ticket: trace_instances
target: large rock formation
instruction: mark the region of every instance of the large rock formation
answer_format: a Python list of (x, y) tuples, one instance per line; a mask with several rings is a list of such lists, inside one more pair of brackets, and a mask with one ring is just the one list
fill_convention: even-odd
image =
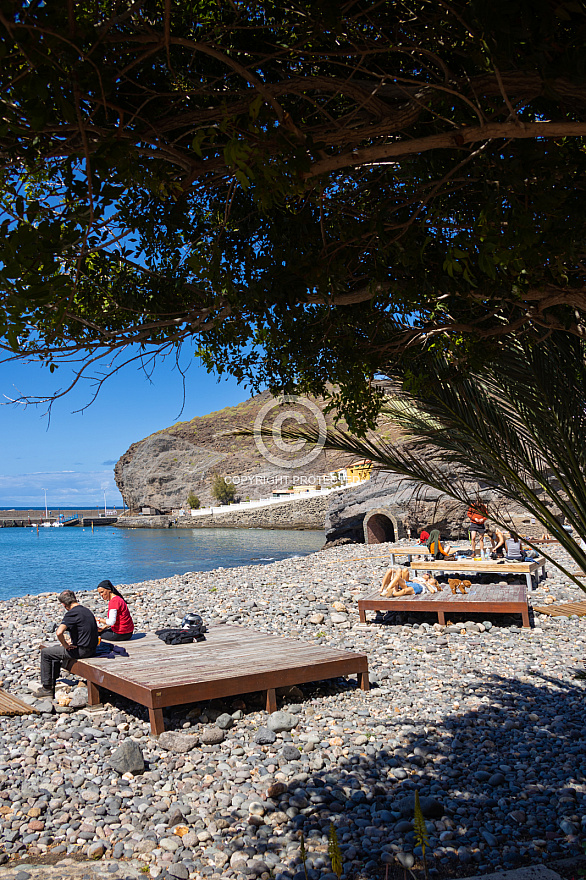
[[(239, 495), (243, 500), (270, 497), (274, 490), (300, 484), (315, 485), (323, 476), (344, 466), (351, 459), (343, 454), (322, 451), (309, 462), (296, 467), (281, 466), (270, 461), (257, 446), (253, 437), (234, 436), (234, 432), (240, 428), (252, 428), (266, 405), (274, 401), (269, 393), (265, 392), (241, 404), (169, 427), (133, 444), (121, 457), (115, 468), (116, 482), (127, 506), (134, 512), (146, 506), (165, 514), (175, 508), (185, 508), (188, 494), (193, 491), (204, 507), (213, 502), (211, 491), (214, 474), (218, 474), (234, 481)], [(311, 421), (311, 410), (302, 403), (286, 403), (280, 410), (271, 411), (266, 418), (282, 417), (283, 411), (295, 420)], [(288, 453), (271, 441), (265, 441), (271, 459), (290, 458), (294, 465), (311, 447)], [(322, 410), (324, 401), (312, 399), (311, 404)], [(327, 423), (332, 424), (332, 416), (323, 414)]]
[[(370, 480), (353, 489), (333, 494), (325, 523), (326, 540), (330, 542), (342, 538), (349, 538), (357, 542), (374, 543), (418, 536), (421, 530), (433, 526), (439, 529), (442, 535), (455, 539), (465, 537), (468, 532), (469, 521), (466, 515), (467, 507), (452, 500), (433, 489), (418, 487), (397, 475), (382, 471), (374, 473)], [(520, 506), (500, 500), (493, 491), (475, 485), (470, 485), (470, 497), (477, 497), (478, 493), (488, 502), (489, 511), (504, 513), (525, 535), (535, 530), (543, 531)]]
[[(273, 461), (284, 456), (283, 448), (267, 441), (268, 457), (257, 445), (254, 437), (234, 436), (238, 428), (251, 428), (274, 399), (266, 392), (241, 404), (167, 428), (131, 446), (115, 467), (116, 482), (128, 507), (138, 513), (143, 506), (165, 514), (176, 508), (185, 508), (188, 494), (194, 492), (204, 507), (213, 502), (211, 491), (214, 474), (219, 474), (233, 480), (242, 500), (270, 497), (273, 490), (301, 483), (314, 484), (326, 475), (345, 466), (354, 458), (339, 453), (323, 452), (306, 464), (295, 467), (280, 466)], [(466, 508), (433, 490), (418, 487), (393, 474), (379, 471), (358, 487), (329, 495), (330, 502), (325, 524), (327, 541), (343, 538), (369, 542), (416, 536), (423, 527), (437, 526), (445, 537), (463, 537), (467, 531)], [(480, 493), (493, 510), (504, 510), (523, 533), (533, 532), (531, 519), (521, 508), (498, 501), (495, 494), (479, 486), (470, 486), (470, 498)], [(283, 528), (289, 519), (284, 509), (277, 514), (269, 509), (258, 514), (248, 513), (228, 518), (235, 527), (250, 527), (251, 523), (278, 521)], [(279, 411), (270, 411), (278, 419), (285, 410), (297, 422), (308, 418), (308, 405), (288, 403)], [(380, 425), (380, 433), (387, 442), (401, 442), (398, 433), (389, 423)], [(326, 504), (315, 505), (304, 527), (316, 527), (316, 517)], [(292, 451), (293, 463), (308, 452), (308, 448)], [(315, 404), (321, 411), (324, 401), (312, 400), (309, 409)], [(206, 524), (202, 517), (197, 524), (203, 528)], [(324, 413), (325, 420), (331, 424), (332, 417)]]

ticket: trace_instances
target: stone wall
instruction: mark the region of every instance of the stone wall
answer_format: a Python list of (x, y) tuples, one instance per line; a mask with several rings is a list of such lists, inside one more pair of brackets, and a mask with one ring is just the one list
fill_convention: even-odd
[(154, 516), (126, 516), (119, 518), (117, 526), (128, 528), (165, 528), (169, 527), (186, 528), (254, 528), (277, 529), (316, 529), (323, 530), (325, 518), (332, 496), (315, 497), (284, 502), (262, 508), (254, 508), (250, 510), (236, 510), (231, 513), (229, 508), (224, 512), (194, 517), (175, 517), (166, 515)]

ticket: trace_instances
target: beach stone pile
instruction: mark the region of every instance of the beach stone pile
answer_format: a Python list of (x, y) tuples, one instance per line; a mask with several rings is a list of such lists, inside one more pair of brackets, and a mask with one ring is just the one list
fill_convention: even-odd
[[(266, 714), (263, 693), (168, 709), (165, 734), (152, 738), (145, 710), (115, 695), (99, 709), (87, 708), (87, 690), (66, 672), (54, 700), (37, 699), (38, 643), (51, 639), (61, 612), (54, 595), (28, 596), (2, 602), (1, 687), (29, 703), (39, 714), (0, 718), (0, 865), (28, 858), (86, 858), (129, 867), (119, 877), (188, 878), (305, 880), (300, 848), (303, 833), (308, 880), (335, 880), (327, 849), (332, 826), (342, 852), (344, 876), (375, 880), (395, 858), (418, 867), (420, 854), (413, 825), (415, 791), (419, 794), (428, 834), (427, 855), (432, 877), (452, 872), (464, 876), (576, 855), (586, 828), (586, 723), (583, 682), (574, 678), (585, 657), (585, 622), (577, 618), (553, 618), (535, 614), (535, 629), (522, 629), (520, 616), (489, 615), (454, 618), (444, 627), (422, 614), (371, 615), (366, 626), (359, 623), (357, 599), (377, 587), (389, 562), (388, 547), (351, 545), (267, 565), (194, 573), (123, 587), (139, 631), (177, 624), (186, 612), (198, 611), (209, 626), (227, 623), (368, 654), (372, 690), (364, 693), (352, 677), (281, 689), (278, 712)], [(532, 604), (582, 600), (582, 592), (549, 563), (549, 576), (531, 596)], [(104, 608), (97, 595), (80, 593), (80, 600), (97, 611)], [(576, 567), (556, 548), (556, 558), (572, 570)]]

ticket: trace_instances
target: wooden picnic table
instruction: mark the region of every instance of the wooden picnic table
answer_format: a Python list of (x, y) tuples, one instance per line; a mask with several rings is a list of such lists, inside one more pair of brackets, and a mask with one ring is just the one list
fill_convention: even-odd
[[(396, 544), (389, 548), (389, 555), (391, 559), (391, 567), (396, 565), (396, 557), (406, 556), (410, 565), (413, 556), (419, 557), (432, 558), (429, 549), (426, 544), (415, 544), (411, 545), (407, 544), (404, 545)], [(445, 542), (447, 543), (454, 547), (454, 542)]]
[(424, 544), (420, 544), (416, 545), (406, 545), (404, 546), (396, 545), (388, 549), (391, 561), (391, 566), (396, 566), (395, 557), (407, 556), (410, 565), (413, 556), (419, 556), (430, 557), (430, 553), (428, 547)]
[(164, 731), (163, 708), (265, 690), (267, 712), (276, 710), (276, 688), (357, 673), (359, 685), (364, 691), (369, 689), (367, 654), (349, 652), (232, 625), (217, 625), (210, 628), (205, 641), (181, 645), (167, 645), (154, 634), (139, 634), (130, 641), (119, 643), (128, 651), (129, 657), (97, 657), (80, 659), (69, 665), (69, 671), (87, 680), (89, 705), (100, 704), (99, 686), (148, 707), (152, 733), (157, 735)]
[(396, 598), (386, 598), (381, 596), (378, 590), (358, 600), (360, 620), (366, 624), (366, 610), (374, 610), (383, 612), (392, 611), (431, 612), (438, 614), (438, 622), (444, 626), (446, 622), (446, 614), (455, 613), (463, 613), (504, 614), (517, 613), (521, 614), (524, 627), (530, 627), (530, 623), (526, 584), (522, 584), (502, 586), (493, 585), (473, 584), (466, 595), (458, 593), (454, 596), (446, 585), (440, 593), (426, 593)]
[(538, 557), (533, 559), (517, 563), (505, 560), (498, 562), (494, 560), (476, 560), (469, 558), (454, 560), (444, 560), (419, 562), (412, 562), (410, 568), (416, 571), (426, 571), (449, 574), (480, 574), (484, 573), (517, 574), (524, 574), (528, 590), (536, 586), (541, 577), (545, 577), (545, 557)]

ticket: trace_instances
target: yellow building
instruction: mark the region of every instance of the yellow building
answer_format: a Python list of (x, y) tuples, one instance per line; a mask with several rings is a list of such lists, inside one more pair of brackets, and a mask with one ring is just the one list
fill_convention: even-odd
[(370, 479), (372, 466), (372, 460), (364, 459), (356, 462), (346, 468), (347, 478), (347, 483), (349, 484), (362, 482)]
[(330, 476), (345, 485), (354, 485), (370, 479), (372, 466), (372, 460), (364, 459), (355, 462), (346, 468), (331, 473)]

